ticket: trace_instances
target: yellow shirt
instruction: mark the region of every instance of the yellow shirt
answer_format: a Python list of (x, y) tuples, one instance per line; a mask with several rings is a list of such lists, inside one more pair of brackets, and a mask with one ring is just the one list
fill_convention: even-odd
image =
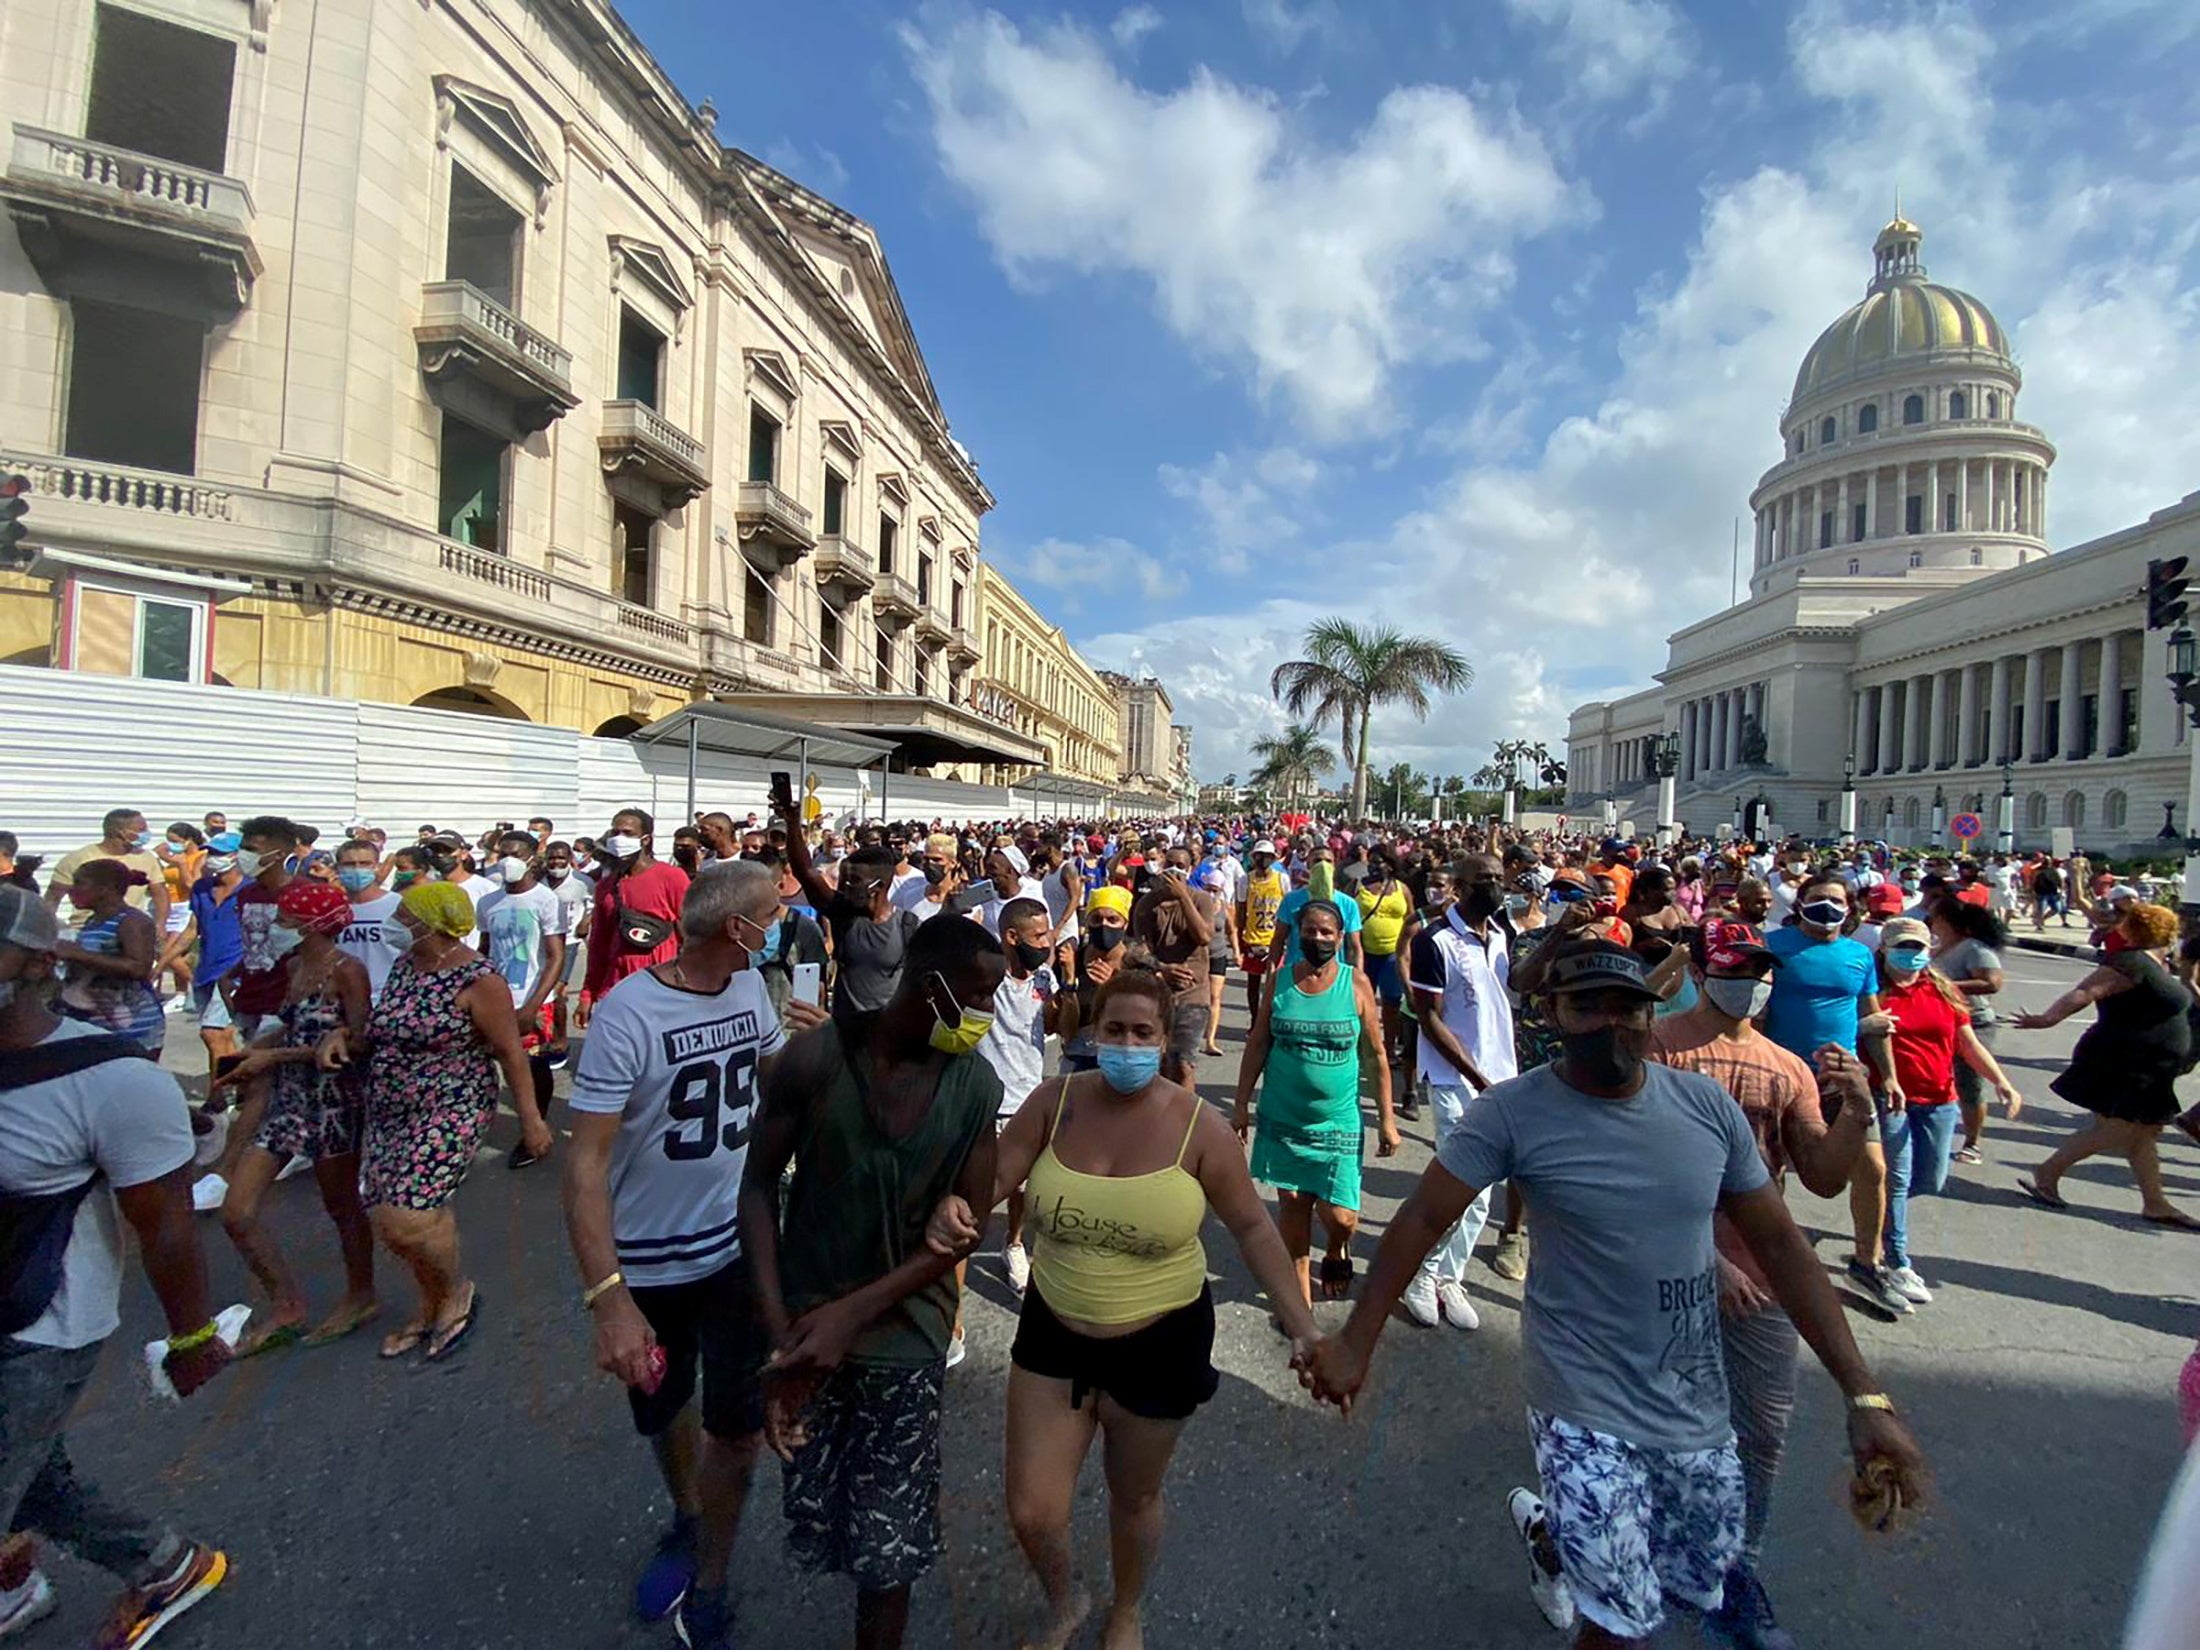
[(1242, 937), (1246, 950), (1256, 956), (1265, 954), (1273, 943), (1278, 909), (1288, 891), (1287, 879), (1272, 867), (1266, 875), (1251, 873), (1247, 876)]
[(1403, 927), (1410, 913), (1409, 898), (1402, 884), (1393, 883), (1389, 890), (1379, 896), (1363, 890), (1356, 896), (1363, 918), (1361, 932), (1363, 952), (1372, 957), (1395, 954)]

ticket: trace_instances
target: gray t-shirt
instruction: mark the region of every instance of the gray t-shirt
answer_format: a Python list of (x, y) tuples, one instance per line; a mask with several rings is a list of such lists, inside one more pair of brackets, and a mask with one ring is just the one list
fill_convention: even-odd
[(1535, 1257), (1525, 1292), (1525, 1395), (1533, 1408), (1642, 1447), (1680, 1451), (1716, 1448), (1732, 1440), (1719, 1330), (1713, 1215), (1721, 1197), (1766, 1185), (1767, 1173), (1742, 1110), (1713, 1079), (1651, 1064), (1636, 1096), (1618, 1101), (1581, 1094), (1547, 1066), (1489, 1087), (1468, 1106), (1463, 1123), (1438, 1149), (1442, 1166), (1473, 1188), (1517, 1180), (1535, 1211)]
[[(2004, 964), (1998, 951), (1975, 939), (1962, 939), (1933, 960), (1933, 966), (1950, 980), (1963, 981), (1985, 972), (2002, 970)], [(1998, 1022), (1991, 995), (1966, 995), (1973, 1027), (1993, 1026)]]
[[(45, 1314), (17, 1335), (18, 1340), (55, 1348), (78, 1348), (102, 1341), (118, 1328), (124, 1250), (114, 1188), (130, 1188), (159, 1179), (191, 1161), (194, 1145), (185, 1099), (176, 1079), (146, 1059), (122, 1058), (26, 1087), (0, 1089), (0, 1188), (19, 1194), (51, 1194), (78, 1187), (98, 1172), (107, 1183), (92, 1190), (78, 1206), (63, 1263), (62, 1282)], [(97, 1027), (66, 1020), (45, 1040), (50, 1043), (99, 1034)]]

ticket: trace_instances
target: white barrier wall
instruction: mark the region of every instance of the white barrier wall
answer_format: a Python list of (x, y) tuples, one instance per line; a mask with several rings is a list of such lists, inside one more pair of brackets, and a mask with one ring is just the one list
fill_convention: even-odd
[[(17, 833), (24, 852), (52, 857), (98, 839), (100, 816), (119, 805), (143, 811), (155, 831), (219, 808), (234, 823), (253, 813), (278, 813), (315, 826), (332, 840), (351, 819), (364, 819), (406, 842), (424, 822), (474, 835), (499, 820), (548, 815), (562, 836), (602, 834), (617, 807), (642, 805), (657, 817), (662, 848), (687, 810), (685, 746), (650, 747), (526, 723), (458, 713), (0, 665), (0, 827)], [(865, 816), (880, 817), (880, 784), (887, 816), (955, 824), (1033, 815), (1043, 810), (1032, 792), (874, 773)], [(702, 751), (697, 759), (696, 806), (742, 815), (767, 808), (768, 764)], [(859, 777), (852, 769), (819, 767), (817, 793), (830, 819), (859, 809)]]

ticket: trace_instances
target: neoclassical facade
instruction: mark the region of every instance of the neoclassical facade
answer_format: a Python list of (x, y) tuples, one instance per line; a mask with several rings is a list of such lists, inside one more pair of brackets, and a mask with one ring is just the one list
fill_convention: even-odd
[(2090, 845), (2129, 851), (2150, 845), (2171, 802), (2182, 836), (2188, 730), (2165, 681), (2165, 642), (2144, 630), (2145, 563), (2200, 550), (2200, 493), (2106, 537), (2048, 555), (2049, 439), (2015, 416), (2022, 379), (1999, 323), (1976, 297), (1926, 280), (1918, 227), (1898, 217), (1879, 234), (1867, 296), (1824, 332), (1805, 358), (1779, 429), (1784, 451), (1751, 497), (1757, 520), (1749, 598), (1672, 636), (1657, 689), (1575, 709), (1568, 726), (1569, 806), (1580, 813), (1605, 807), (1645, 832), (1656, 823), (1656, 750), (1669, 734), (1678, 741), (1677, 813), (1693, 829), (1732, 821), (1831, 836), (1838, 829), (1844, 773), (1853, 769), (1860, 833), (1925, 842), (1938, 815), (1982, 812), (1991, 844), (2006, 778), (2020, 844), (2047, 845), (2058, 826)]
[(705, 696), (880, 732), (912, 767), (1041, 762), (1038, 742), (975, 712), (980, 521), (994, 500), (950, 427), (873, 230), (829, 201), (718, 139), (712, 109), (691, 107), (610, 6), (595, 0), (14, 0), (0, 50), (10, 120), (0, 194), (0, 468), (32, 479), (32, 567), (0, 573), (0, 661), (450, 708), (616, 734)]
[[(974, 709), (1036, 740), (1044, 748), (1046, 775), (1113, 789), (1125, 771), (1113, 692), (1069, 642), (1061, 628), (1045, 619), (994, 564), (980, 561), (978, 607), (982, 656), (973, 696)], [(987, 770), (988, 782), (1017, 783), (1014, 771)]]

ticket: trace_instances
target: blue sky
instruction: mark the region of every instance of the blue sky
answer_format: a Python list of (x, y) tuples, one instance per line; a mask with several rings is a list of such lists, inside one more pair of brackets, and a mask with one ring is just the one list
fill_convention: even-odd
[(1667, 633), (1726, 604), (1732, 525), (1778, 446), (1776, 422), (1803, 350), (1864, 289), (1871, 239), (1900, 192), (1933, 276), (1983, 297), (2010, 331), (2027, 380), (2019, 411), (2059, 444), (2050, 527), (2057, 547), (2124, 525), (2200, 486), (2200, 76), (2200, 7), (2187, 0), (2017, 0), (1939, 5), (1675, 3), (1671, 0), (1211, 0), (1096, 7), (832, 0), (760, 11), (711, 0), (626, 0), (625, 15), (692, 97), (716, 101), (720, 131), (876, 225), (954, 426), (1000, 499), (984, 547), (1097, 663), (1160, 674), (1192, 727), (1201, 777), (1245, 770), (1245, 742), (1282, 724), (1264, 684), (1310, 618), (1332, 613), (1445, 637), (1470, 657), (1479, 680), (1425, 723), (1379, 716), (1376, 757), (1464, 773), (1515, 734), (1559, 743), (1571, 705), (1647, 683)]

